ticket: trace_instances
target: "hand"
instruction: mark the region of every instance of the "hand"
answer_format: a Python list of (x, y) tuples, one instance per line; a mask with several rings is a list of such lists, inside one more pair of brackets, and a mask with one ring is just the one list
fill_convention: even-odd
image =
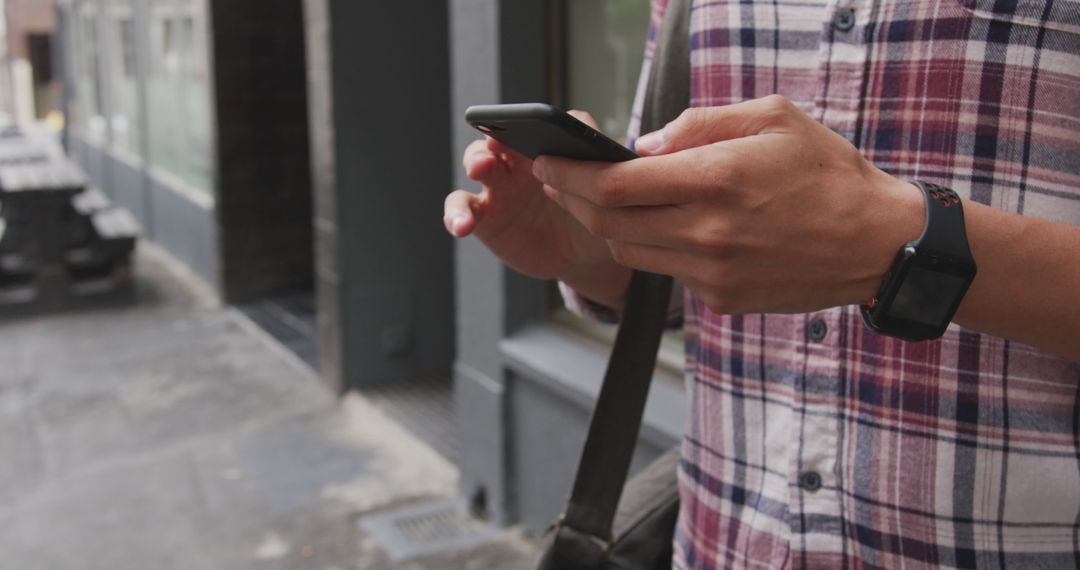
[(547, 156), (536, 159), (532, 172), (546, 184), (544, 190), (594, 234), (607, 239), (613, 258), (626, 266), (674, 276), (696, 293), (713, 312), (728, 314), (759, 312), (803, 312), (868, 301), (874, 294), (899, 247), (918, 236), (923, 224), (923, 200), (916, 187), (887, 175), (866, 161), (850, 143), (804, 114), (783, 97), (773, 96), (730, 106), (689, 110), (663, 129), (638, 139), (637, 152), (645, 158), (617, 164), (600, 164)]
[[(629, 280), (630, 271), (613, 260), (604, 240), (593, 236), (575, 219), (544, 195), (541, 184), (532, 174), (532, 161), (491, 138), (471, 143), (462, 158), (467, 177), (482, 183), (482, 191), (478, 195), (460, 189), (447, 196), (444, 206), (444, 223), (449, 233), (459, 238), (473, 234), (502, 260), (515, 269), (531, 277), (562, 280), (595, 301), (619, 308)], [(577, 118), (596, 126), (589, 114), (571, 111)]]

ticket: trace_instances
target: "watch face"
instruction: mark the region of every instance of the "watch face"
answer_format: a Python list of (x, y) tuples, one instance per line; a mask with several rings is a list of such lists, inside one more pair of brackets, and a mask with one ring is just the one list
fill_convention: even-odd
[(893, 299), (890, 311), (892, 315), (899, 316), (909, 320), (928, 325), (938, 325), (950, 317), (953, 302), (966, 290), (969, 281), (966, 277), (950, 274), (915, 266), (909, 268)]
[(964, 294), (974, 278), (976, 270), (973, 264), (954, 260), (905, 247), (898, 255), (873, 309), (864, 309), (864, 318), (873, 329), (908, 340), (920, 340), (940, 337), (950, 322)]

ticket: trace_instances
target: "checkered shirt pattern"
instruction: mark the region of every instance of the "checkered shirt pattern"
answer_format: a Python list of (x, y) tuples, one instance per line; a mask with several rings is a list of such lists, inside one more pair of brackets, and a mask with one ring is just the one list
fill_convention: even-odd
[[(679, 477), (682, 505), (675, 541), (674, 568), (1080, 568), (1080, 365), (1028, 347), (952, 325), (941, 340), (913, 344), (872, 333), (861, 324), (856, 306), (799, 315), (716, 316), (688, 292), (684, 301), (689, 416)], [(902, 179), (920, 178), (953, 188), (964, 198), (1016, 213), (1080, 225), (1080, 4), (1075, 0), (694, 0), (691, 18), (692, 106), (720, 106), (779, 92), (857, 146), (875, 165)], [(658, 29), (667, 2), (653, 1), (652, 29)], [(646, 76), (656, 41), (652, 30), (646, 47)]]

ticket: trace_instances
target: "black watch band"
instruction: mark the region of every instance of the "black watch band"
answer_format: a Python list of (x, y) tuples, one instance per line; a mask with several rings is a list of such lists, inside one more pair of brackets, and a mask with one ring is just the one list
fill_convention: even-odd
[(976, 273), (976, 266), (970, 251), (964, 221), (963, 207), (959, 197), (953, 190), (934, 184), (918, 180), (913, 182), (923, 191), (926, 207), (926, 219), (923, 231), (919, 238), (900, 249), (875, 298), (860, 309), (866, 326), (880, 333), (908, 340), (926, 340), (940, 337), (946, 329)]
[(923, 191), (926, 208), (926, 219), (923, 231), (919, 238), (913, 242), (915, 247), (932, 251), (956, 259), (971, 259), (967, 237), (962, 204), (958, 195), (952, 190), (939, 185), (918, 180), (912, 182)]

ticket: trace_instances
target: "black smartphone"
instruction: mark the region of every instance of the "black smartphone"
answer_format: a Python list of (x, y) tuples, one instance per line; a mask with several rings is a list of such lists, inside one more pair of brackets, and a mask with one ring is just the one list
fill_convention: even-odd
[(465, 114), (466, 121), (476, 129), (531, 159), (541, 155), (550, 155), (585, 160), (609, 162), (620, 162), (638, 158), (634, 152), (558, 108), (542, 103), (479, 105), (469, 107)]

